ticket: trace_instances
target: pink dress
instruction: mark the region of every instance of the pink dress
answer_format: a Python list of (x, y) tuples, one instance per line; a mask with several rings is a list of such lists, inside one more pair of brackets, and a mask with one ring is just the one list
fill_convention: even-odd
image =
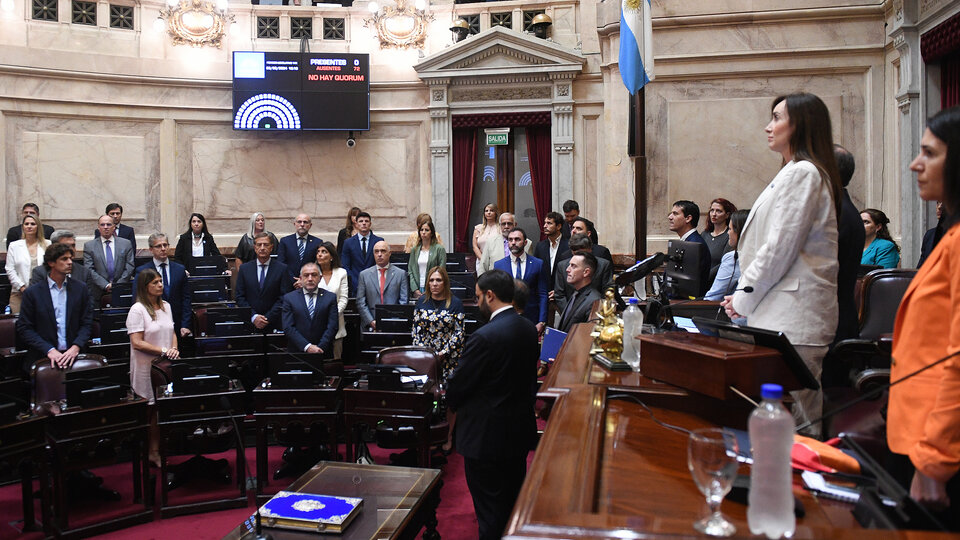
[[(139, 302), (134, 303), (130, 308), (126, 321), (126, 326), (128, 333), (143, 332), (143, 340), (155, 346), (170, 348), (173, 343), (174, 329), (171, 308), (167, 302), (163, 300), (163, 311), (156, 311), (156, 321), (151, 318), (145, 306)], [(154, 392), (151, 381), (151, 363), (157, 356), (156, 354), (135, 350), (131, 343), (130, 356), (130, 368), (131, 386), (136, 394), (152, 401), (154, 397)]]

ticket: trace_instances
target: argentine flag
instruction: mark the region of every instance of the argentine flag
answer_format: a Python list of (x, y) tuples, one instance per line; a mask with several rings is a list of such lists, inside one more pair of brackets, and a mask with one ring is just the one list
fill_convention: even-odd
[(619, 61), (619, 68), (624, 84), (632, 96), (646, 84), (654, 79), (653, 69), (654, 65), (652, 46), (652, 28), (650, 0), (622, 0), (621, 13)]

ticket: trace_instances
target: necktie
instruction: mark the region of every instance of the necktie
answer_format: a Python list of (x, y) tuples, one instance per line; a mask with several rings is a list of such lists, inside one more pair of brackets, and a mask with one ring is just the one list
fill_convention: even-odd
[(576, 300), (578, 295), (578, 290), (571, 297), (561, 315), (559, 324), (557, 329), (563, 330), (567, 321), (568, 316), (573, 310), (573, 306)]
[(311, 320), (314, 316), (315, 304), (315, 299), (314, 301), (315, 294), (311, 293), (308, 293), (308, 310)]
[(384, 302), (385, 277), (386, 268), (379, 268), (380, 276), (379, 283), (380, 303), (383, 304)]
[(266, 270), (267, 266), (263, 264), (260, 265), (259, 284), (260, 288), (262, 289), (264, 283)]
[(160, 264), (162, 278), (164, 287), (165, 296), (168, 292), (169, 286), (170, 286), (168, 273), (167, 270), (167, 263), (165, 262)]
[(299, 240), (299, 244), (298, 248), (299, 256), (300, 261), (303, 261), (305, 254), (305, 242), (304, 238), (300, 237)]
[(521, 260), (520, 258), (516, 258), (516, 271), (515, 278), (517, 279), (521, 279), (523, 278), (521, 266)]
[(366, 257), (367, 249), (366, 247), (367, 239), (366, 237), (362, 237), (361, 240), (361, 246), (362, 254), (365, 258)]
[(113, 253), (110, 245), (112, 241), (108, 240), (105, 243), (105, 254), (107, 274), (107, 280), (112, 282), (114, 278), (115, 264)]

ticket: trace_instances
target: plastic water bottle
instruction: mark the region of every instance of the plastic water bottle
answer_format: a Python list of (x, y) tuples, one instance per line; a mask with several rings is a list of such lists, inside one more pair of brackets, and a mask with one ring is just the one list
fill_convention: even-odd
[(792, 491), (791, 453), (793, 441), (794, 419), (781, 403), (782, 386), (774, 384), (763, 384), (762, 389), (762, 403), (751, 413), (748, 423), (753, 459), (747, 517), (750, 530), (753, 534), (763, 534), (770, 538), (791, 537), (795, 529), (794, 501)]
[(624, 311), (622, 317), (624, 330), (623, 331), (623, 350), (621, 358), (629, 364), (634, 371), (639, 371), (640, 359), (640, 352), (637, 347), (639, 343), (635, 343), (634, 336), (641, 332), (643, 321), (643, 313), (639, 307), (637, 298), (629, 298), (627, 307)]
[(11, 314), (12, 312), (10, 305), (8, 304), (4, 309), (4, 314), (7, 315)]

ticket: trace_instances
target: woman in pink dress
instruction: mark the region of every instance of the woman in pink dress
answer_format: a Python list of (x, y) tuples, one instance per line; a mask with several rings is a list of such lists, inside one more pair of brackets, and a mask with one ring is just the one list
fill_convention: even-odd
[(153, 360), (159, 356), (173, 360), (179, 357), (178, 345), (170, 305), (162, 297), (164, 287), (161, 276), (154, 269), (145, 269), (137, 276), (136, 293), (137, 300), (131, 307), (126, 320), (126, 326), (130, 339), (131, 346), (130, 355), (130, 368), (131, 386), (136, 394), (151, 401), (155, 400), (154, 391), (151, 381), (151, 367)]

